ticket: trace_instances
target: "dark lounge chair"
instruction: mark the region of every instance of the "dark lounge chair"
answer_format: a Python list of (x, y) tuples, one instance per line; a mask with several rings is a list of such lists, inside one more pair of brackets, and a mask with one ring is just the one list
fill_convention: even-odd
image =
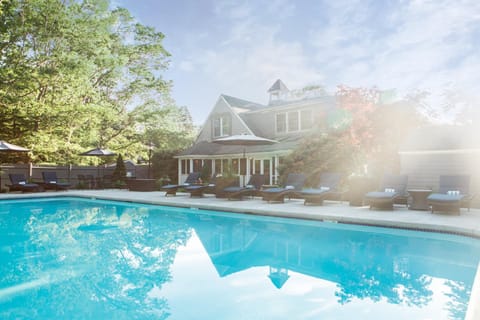
[(394, 202), (398, 199), (406, 196), (406, 191), (408, 179), (408, 175), (392, 175), (388, 174), (384, 176), (382, 185), (379, 191), (368, 192), (365, 196), (366, 205), (370, 205), (370, 209), (375, 207), (377, 208), (388, 209), (392, 210)]
[(303, 174), (299, 173), (296, 174), (292, 173), (287, 176), (287, 179), (283, 187), (270, 188), (262, 191), (262, 195), (263, 199), (269, 202), (284, 202), (285, 196), (291, 197), (300, 193), (307, 177)]
[(161, 191), (165, 191), (166, 192), (165, 196), (166, 196), (170, 195), (175, 196), (178, 189), (180, 188), (184, 188), (193, 184), (197, 183), (200, 177), (200, 172), (193, 172), (188, 175), (188, 176), (184, 183), (179, 185), (177, 184), (173, 184), (165, 185), (160, 188)]
[(233, 186), (222, 189), (225, 195), (229, 200), (241, 200), (245, 196), (253, 196), (259, 193), (261, 189), (262, 185), (264, 185), (265, 181), (265, 175), (261, 174), (253, 174), (250, 178), (247, 184), (243, 187)]
[(326, 172), (321, 174), (319, 183), (316, 188), (303, 189), (301, 193), (304, 200), (304, 206), (310, 203), (322, 205), (324, 200), (331, 199), (341, 199), (341, 194), (338, 189), (339, 184), (341, 179), (341, 174), (335, 173)]
[(431, 207), (431, 212), (437, 211), (450, 212), (460, 214), (461, 207), (466, 207), (470, 210), (470, 201), (473, 197), (469, 194), (470, 184), (470, 175), (443, 175), (439, 177), (439, 189), (437, 193), (433, 193), (427, 197), (427, 202)]
[(11, 182), (11, 185), (6, 185), (9, 187), (9, 191), (33, 192), (36, 192), (43, 191), (43, 189), (39, 184), (33, 183), (28, 183), (26, 179), (24, 174), (9, 174), (9, 178)]
[(204, 194), (209, 193), (215, 193), (216, 181), (218, 175), (215, 172), (210, 179), (208, 184), (202, 185), (199, 184), (195, 185), (189, 185), (184, 188), (186, 192), (189, 192), (191, 197), (203, 197)]
[(62, 190), (66, 190), (71, 187), (71, 183), (62, 182), (58, 181), (57, 175), (56, 172), (52, 171), (45, 171), (47, 172), (42, 172), (43, 183), (43, 187), (48, 190), (57, 190), (55, 191)]

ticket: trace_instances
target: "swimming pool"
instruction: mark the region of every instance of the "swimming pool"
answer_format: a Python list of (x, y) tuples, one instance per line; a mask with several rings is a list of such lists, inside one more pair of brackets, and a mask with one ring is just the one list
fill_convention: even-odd
[(65, 197), (60, 198), (0, 201), (0, 319), (331, 319), (463, 319), (480, 255), (480, 240), (460, 236), (395, 229), (264, 217), (199, 210)]

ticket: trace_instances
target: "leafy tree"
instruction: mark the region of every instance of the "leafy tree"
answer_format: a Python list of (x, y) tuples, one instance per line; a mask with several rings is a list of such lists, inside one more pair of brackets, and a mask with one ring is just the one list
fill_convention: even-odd
[(424, 122), (417, 109), (417, 105), (403, 100), (393, 103), (386, 104), (381, 101), (381, 92), (374, 88), (351, 88), (344, 86), (339, 86), (336, 96), (337, 100), (337, 109), (329, 115), (329, 128), (320, 128), (304, 138), (291, 154), (285, 158), (279, 170), (282, 177), (293, 171), (309, 173), (308, 184), (315, 184), (321, 172), (328, 171), (342, 172), (347, 175), (351, 174), (370, 175), (378, 179), (382, 176), (385, 171), (398, 171), (399, 165), (398, 150), (404, 138), (410, 130)]
[(156, 113), (155, 118), (162, 123), (173, 121), (172, 126), (188, 126), (187, 131), (177, 131), (176, 134), (189, 136), (192, 128), (188, 113), (185, 109), (176, 107), (169, 95), (171, 83), (162, 79), (161, 72), (167, 68), (169, 53), (162, 47), (163, 34), (136, 22), (126, 9), (112, 7), (109, 0), (88, 1), (30, 0), (4, 0), (1, 7), (3, 12), (0, 18), (0, 128), (0, 138), (18, 143), (33, 149), (33, 161), (54, 162), (83, 162), (87, 160), (76, 155), (93, 146), (102, 145), (114, 150), (121, 150), (127, 155), (136, 155), (142, 152), (146, 133), (140, 129), (149, 110)]

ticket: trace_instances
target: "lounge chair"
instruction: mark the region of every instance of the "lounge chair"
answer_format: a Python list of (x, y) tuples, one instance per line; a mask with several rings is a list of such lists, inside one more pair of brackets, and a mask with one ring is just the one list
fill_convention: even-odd
[(430, 194), (427, 198), (427, 202), (431, 207), (431, 212), (438, 211), (460, 213), (460, 208), (463, 207), (470, 209), (470, 201), (473, 197), (469, 194), (470, 182), (470, 176), (466, 175), (443, 175), (439, 177), (439, 189), (437, 193)]
[(388, 209), (393, 210), (393, 205), (396, 200), (402, 197), (406, 197), (406, 191), (408, 179), (408, 175), (390, 175), (388, 174), (384, 176), (382, 185), (379, 191), (368, 192), (365, 196), (365, 200), (366, 204), (370, 206), (370, 210), (375, 207), (377, 208)]
[(307, 177), (303, 174), (296, 174), (292, 173), (287, 176), (286, 182), (283, 187), (278, 187), (266, 189), (261, 192), (263, 199), (269, 202), (284, 202), (285, 195), (291, 197), (300, 193)]
[(261, 189), (262, 185), (264, 185), (265, 181), (265, 175), (261, 174), (255, 174), (250, 177), (248, 183), (244, 187), (234, 186), (227, 187), (223, 189), (225, 196), (230, 200), (241, 200), (245, 196), (252, 196), (259, 193)]
[(45, 171), (47, 172), (42, 172), (43, 181), (43, 187), (48, 190), (57, 190), (55, 191), (62, 190), (66, 190), (71, 187), (71, 183), (62, 182), (58, 181), (57, 175), (56, 172), (52, 171)]
[(39, 184), (33, 183), (28, 183), (26, 179), (24, 174), (9, 174), (9, 178), (11, 182), (11, 185), (7, 185), (8, 188), (9, 186), (9, 191), (34, 192), (44, 191), (43, 190), (43, 189)]
[(304, 206), (310, 203), (322, 205), (324, 200), (329, 199), (337, 199), (341, 198), (341, 193), (337, 190), (338, 186), (341, 179), (341, 174), (337, 173), (331, 173), (327, 172), (321, 174), (319, 183), (316, 188), (303, 189), (301, 194), (304, 200)]
[(197, 183), (200, 177), (200, 172), (193, 172), (188, 175), (188, 176), (184, 183), (179, 185), (180, 184), (173, 184), (165, 185), (160, 188), (161, 191), (166, 191), (165, 197), (166, 196), (170, 195), (175, 196), (178, 189), (180, 188), (184, 188), (191, 185), (192, 184)]
[(184, 188), (186, 192), (189, 192), (191, 197), (202, 197), (206, 193), (215, 193), (215, 191), (217, 175), (215, 172), (210, 179), (208, 184), (202, 185), (196, 184), (198, 185), (189, 185)]

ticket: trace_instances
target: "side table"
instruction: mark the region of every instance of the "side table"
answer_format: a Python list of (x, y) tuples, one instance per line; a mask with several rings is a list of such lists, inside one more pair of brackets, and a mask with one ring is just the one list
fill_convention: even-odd
[(409, 209), (412, 210), (429, 210), (429, 206), (427, 201), (427, 197), (432, 193), (432, 190), (428, 189), (409, 189), (407, 190), (412, 199), (411, 204), (410, 202)]

